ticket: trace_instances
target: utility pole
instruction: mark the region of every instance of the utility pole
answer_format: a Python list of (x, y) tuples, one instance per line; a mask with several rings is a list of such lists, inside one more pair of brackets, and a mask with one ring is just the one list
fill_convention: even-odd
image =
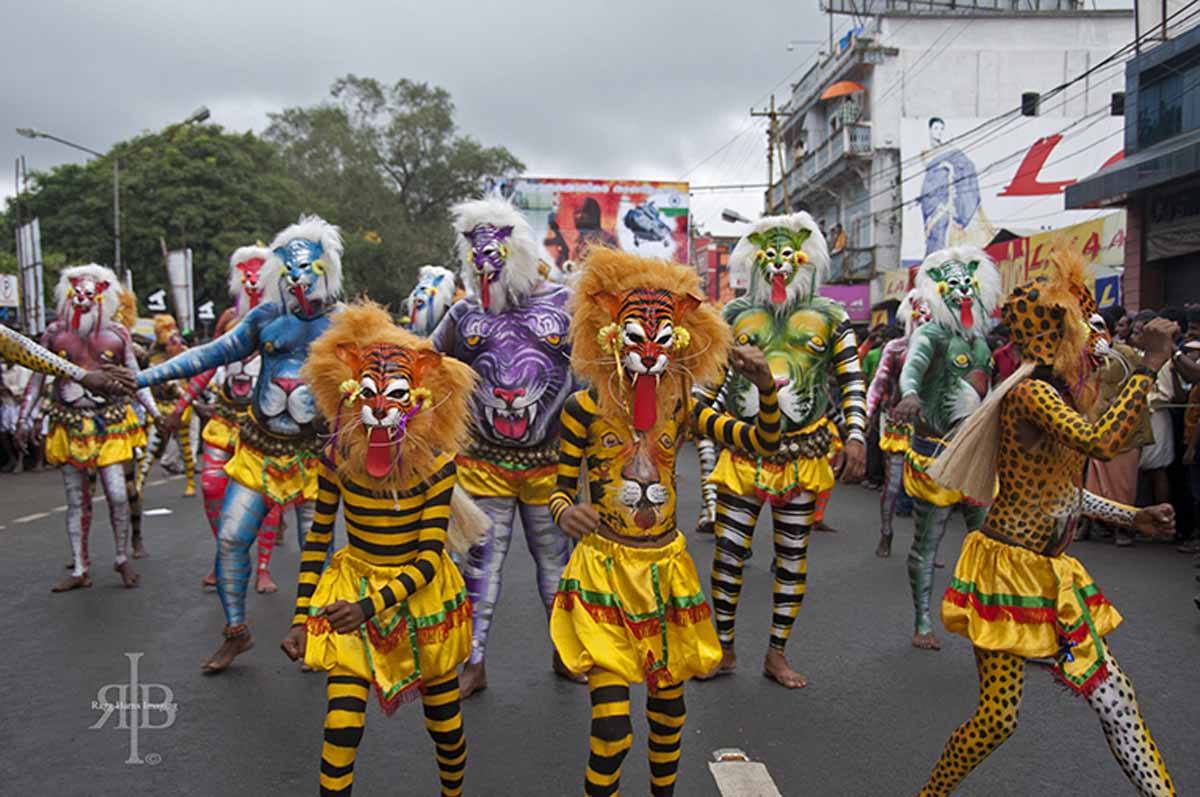
[(768, 187), (766, 195), (766, 210), (769, 214), (772, 210), (770, 198), (774, 185), (774, 165), (775, 155), (778, 147), (781, 176), (781, 181), (784, 177), (785, 163), (783, 158), (782, 143), (779, 134), (778, 120), (779, 114), (776, 108), (775, 95), (771, 93), (768, 109), (763, 111), (750, 110), (751, 117), (765, 117), (769, 119), (767, 156), (768, 172)]

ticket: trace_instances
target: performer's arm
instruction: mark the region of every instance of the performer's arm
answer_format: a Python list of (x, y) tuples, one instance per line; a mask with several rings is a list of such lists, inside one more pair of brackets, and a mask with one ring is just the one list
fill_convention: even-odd
[(857, 441), (865, 444), (867, 420), (866, 411), (866, 388), (860, 362), (857, 355), (856, 337), (848, 319), (840, 323), (836, 331), (836, 341), (834, 347), (833, 364), (836, 371), (847, 441)]
[(909, 343), (906, 357), (899, 379), (900, 394), (903, 399), (917, 394), (935, 355), (934, 324), (925, 324), (915, 331)]
[(450, 513), (451, 498), (456, 481), (456, 467), (453, 459), (448, 459), (447, 463), (434, 475), (430, 477), (430, 485), (425, 493), (415, 558), (400, 568), (395, 577), (377, 591), (369, 593), (357, 602), (367, 619), (402, 601), (406, 600), (432, 581), (442, 564)]
[(181, 397), (174, 408), (174, 413), (181, 415), (209, 385), (219, 369), (214, 368), (195, 376), (188, 380)]
[(78, 382), (82, 382), (88, 371), (55, 354), (43, 346), (4, 325), (0, 325), (0, 354), (4, 359), (23, 366), (37, 373), (69, 378)]
[[(125, 327), (116, 327), (123, 341), (124, 359), (124, 366), (132, 373), (138, 373), (139, 366), (132, 339)], [(138, 382), (139, 389), (135, 392), (139, 402), (146, 410), (149, 416), (157, 421), (163, 417), (149, 388)]]
[(333, 537), (334, 527), (340, 500), (340, 489), (336, 472), (328, 460), (322, 459), (318, 479), (318, 493), (312, 526), (306, 536), (302, 551), (298, 579), (293, 625), (301, 625), (307, 621), (312, 597), (323, 569)]
[(258, 306), (244, 317), (235, 328), (211, 342), (185, 351), (165, 362), (140, 372), (137, 376), (137, 386), (146, 387), (177, 379), (186, 379), (197, 375), (204, 371), (245, 358), (254, 353), (258, 345), (259, 329), (266, 323), (278, 315), (279, 309), (273, 302)]
[[(697, 448), (699, 463), (704, 515), (701, 521), (714, 522), (716, 516), (717, 494), (717, 486), (707, 481), (716, 467), (718, 456), (716, 444), (709, 438), (702, 437), (697, 440)], [(693, 393), (696, 402), (720, 412), (724, 410), (724, 403), (730, 379), (728, 373), (720, 388), (714, 391), (711, 387), (695, 386)]]
[(890, 341), (883, 349), (877, 369), (868, 387), (866, 398), (866, 410), (868, 422), (874, 418), (883, 402), (887, 399), (895, 365), (898, 359), (898, 348), (892, 344), (897, 341)]
[(556, 486), (549, 499), (548, 506), (556, 525), (566, 510), (575, 504), (584, 455), (587, 447), (588, 432), (595, 410), (591, 397), (586, 391), (580, 391), (570, 397), (565, 404), (560, 416), (560, 439)]
[(699, 435), (712, 440), (721, 445), (733, 447), (762, 456), (770, 456), (778, 450), (781, 433), (781, 419), (775, 387), (771, 385), (768, 389), (759, 388), (759, 412), (753, 424), (742, 421), (726, 413), (716, 411), (693, 400), (693, 415)]
[(1086, 517), (1116, 526), (1127, 528), (1132, 528), (1134, 524), (1134, 519), (1138, 511), (1137, 508), (1117, 502), (1086, 490), (1082, 490), (1083, 496), (1082, 514)]
[(34, 410), (40, 400), (46, 377), (43, 373), (33, 372), (28, 382), (23, 396), (18, 418), (18, 428), (31, 426), (33, 419)]
[(1121, 391), (1105, 412), (1094, 422), (1087, 419), (1066, 403), (1055, 388), (1043, 381), (1036, 379), (1026, 379), (1015, 387), (1004, 400), (1014, 408), (1018, 418), (1038, 428), (1062, 444), (1095, 459), (1107, 461), (1125, 449), (1135, 430), (1141, 413), (1145, 410), (1148, 393), (1153, 384), (1153, 377), (1143, 368), (1139, 368), (1126, 382)]

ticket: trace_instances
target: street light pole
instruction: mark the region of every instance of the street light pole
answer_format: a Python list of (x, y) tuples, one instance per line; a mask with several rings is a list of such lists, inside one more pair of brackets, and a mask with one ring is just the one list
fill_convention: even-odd
[[(131, 282), (131, 275), (122, 265), (120, 193), (120, 179), (119, 158), (114, 152), (112, 156), (113, 188), (113, 225), (114, 247), (113, 270), (117, 273), (128, 288)], [(51, 134), (31, 128), (17, 128), (16, 132), (21, 136), (32, 139), (45, 138), (87, 153), (102, 159), (105, 154)], [(164, 133), (175, 128), (207, 120), (211, 115), (207, 106), (200, 106), (186, 118), (165, 128)]]

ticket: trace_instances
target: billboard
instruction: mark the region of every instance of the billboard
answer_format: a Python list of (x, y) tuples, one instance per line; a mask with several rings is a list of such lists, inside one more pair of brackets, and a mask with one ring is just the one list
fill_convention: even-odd
[(871, 317), (870, 286), (868, 282), (857, 284), (827, 284), (819, 287), (818, 293), (822, 296), (835, 301), (843, 305), (851, 323), (864, 323), (869, 321)]
[(1094, 210), (1064, 210), (1064, 188), (1122, 158), (1124, 118), (1094, 114), (1090, 117), (1014, 117), (998, 124), (985, 125), (986, 119), (965, 117), (903, 118), (901, 129), (903, 222), (902, 259), (907, 265), (918, 262), (930, 253), (947, 246), (970, 244), (986, 247), (1002, 228), (1020, 234), (1065, 227), (1088, 218)]
[(998, 243), (984, 248), (994, 261), (1001, 275), (1003, 292), (1006, 296), (1018, 285), (1036, 276), (1048, 266), (1050, 250), (1057, 243), (1079, 251), (1094, 281), (1094, 295), (1102, 308), (1117, 303), (1117, 296), (1112, 287), (1112, 277), (1119, 278), (1123, 265), (1126, 230), (1126, 215), (1124, 211), (1118, 211), (1074, 225)]
[(547, 264), (562, 269), (568, 261), (580, 262), (589, 246), (597, 244), (615, 247), (635, 254), (683, 263), (689, 262), (689, 196), (687, 182), (668, 182), (525, 177), (493, 181), (488, 188), (510, 198), (531, 224), (540, 242), (540, 256)]

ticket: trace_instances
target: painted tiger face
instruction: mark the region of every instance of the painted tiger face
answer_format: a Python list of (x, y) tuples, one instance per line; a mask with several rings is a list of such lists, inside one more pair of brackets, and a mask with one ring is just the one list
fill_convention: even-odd
[(88, 314), (100, 303), (102, 295), (110, 288), (108, 283), (85, 276), (70, 278), (70, 289), (68, 293), (73, 317), (77, 319)]
[(184, 342), (176, 321), (171, 315), (162, 314), (155, 316), (154, 321), (155, 336), (157, 344), (165, 350), (168, 356), (174, 356), (187, 348)]
[(400, 461), (401, 447), (409, 422), (432, 402), (433, 398), (421, 384), (424, 376), (441, 362), (441, 355), (430, 349), (410, 349), (392, 344), (380, 343), (360, 348), (353, 345), (339, 346), (338, 357), (351, 368), (355, 376), (342, 385), (346, 405), (356, 411), (355, 416), (367, 438), (366, 470), (370, 476), (384, 478)]
[(255, 307), (261, 301), (264, 290), (261, 280), (261, 273), (266, 259), (254, 257), (238, 263), (235, 266), (239, 273), (242, 291), (247, 298), (250, 308)]
[(677, 328), (677, 319), (701, 304), (701, 299), (689, 295), (677, 296), (665, 290), (640, 288), (621, 295), (604, 292), (593, 296), (610, 314), (616, 327), (611, 328), (613, 335), (613, 345), (618, 351), (622, 368), (633, 378), (644, 375), (661, 376), (669, 368), (674, 350), (686, 346), (686, 341)]
[(750, 234), (747, 239), (758, 247), (754, 259), (757, 276), (770, 285), (770, 298), (773, 304), (783, 304), (788, 301), (790, 290), (800, 273), (806, 271), (811, 274), (813, 270), (804, 268), (809, 261), (808, 254), (801, 249), (811, 235), (811, 231), (804, 229), (793, 231), (780, 226), (765, 231)]
[(462, 233), (470, 243), (470, 249), (467, 258), (478, 279), (481, 304), (486, 312), (490, 307), (492, 286), (501, 281), (503, 270), (509, 258), (509, 248), (506, 242), (513, 234), (513, 225), (498, 227), (484, 223)]
[(326, 272), (326, 265), (322, 259), (324, 249), (320, 241), (303, 238), (296, 238), (275, 249), (274, 254), (279, 257), (283, 265), (282, 279), (291, 304), (297, 306), (306, 314), (311, 313), (313, 302), (325, 299), (327, 292), (323, 279)]
[(977, 261), (964, 262), (956, 260), (950, 260), (928, 269), (928, 273), (936, 285), (939, 294), (953, 315), (957, 316), (963, 329), (972, 329), (975, 323), (974, 310), (980, 299), (980, 287), (975, 275), (981, 264)]

